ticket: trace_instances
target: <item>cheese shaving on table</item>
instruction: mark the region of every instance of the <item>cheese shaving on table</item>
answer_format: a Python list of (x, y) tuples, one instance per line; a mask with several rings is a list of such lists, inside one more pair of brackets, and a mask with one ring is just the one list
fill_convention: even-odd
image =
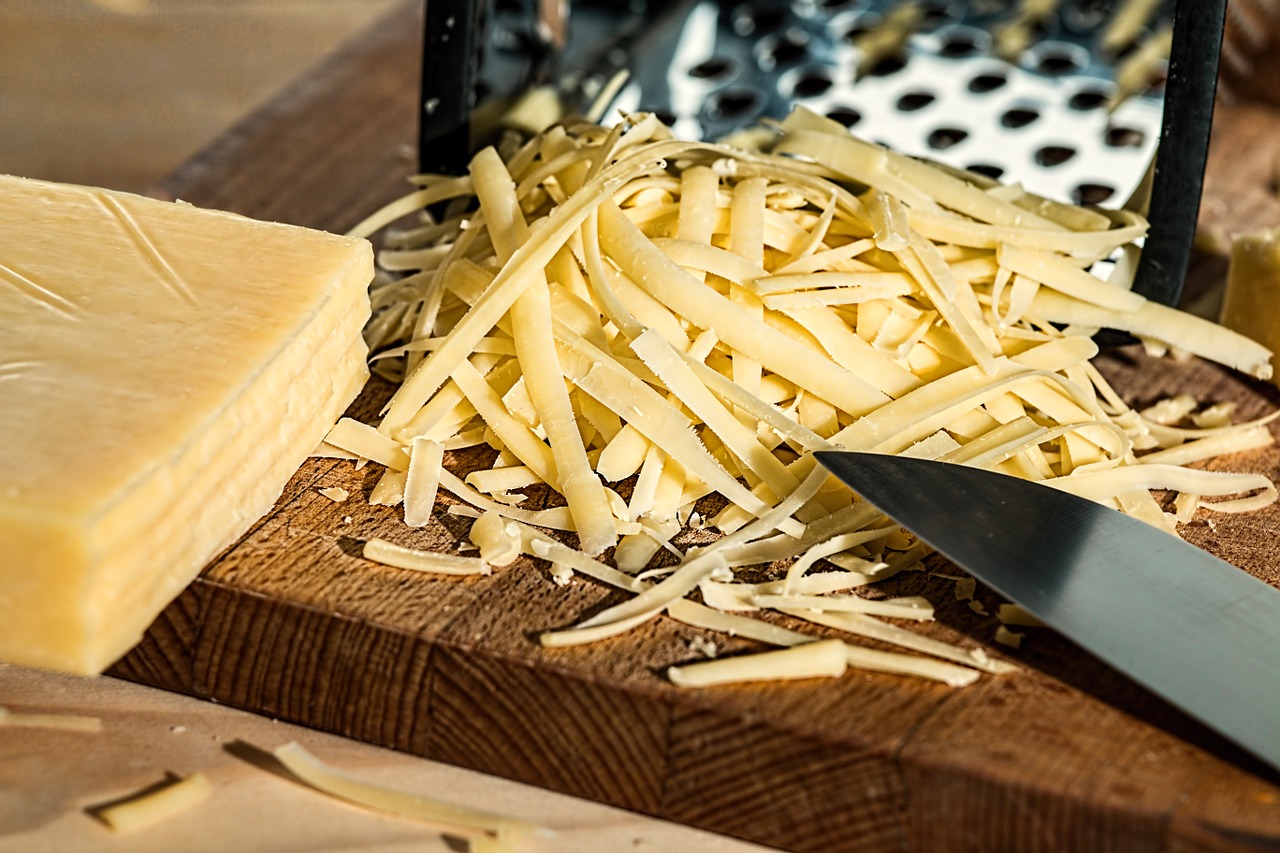
[[(930, 619), (933, 610), (915, 600), (874, 601), (849, 592), (915, 566), (930, 552), (817, 466), (813, 451), (844, 448), (906, 454), (996, 470), (1081, 494), (1171, 531), (1193, 511), (1248, 511), (1276, 500), (1275, 487), (1260, 475), (1188, 469), (1184, 465), (1272, 443), (1266, 420), (1233, 424), (1229, 407), (1203, 411), (1181, 399), (1155, 410), (1131, 409), (1093, 365), (1095, 328), (1125, 329), (1168, 351), (1192, 353), (1263, 379), (1271, 369), (1269, 350), (1222, 327), (1146, 300), (1126, 287), (1124, 274), (1105, 281), (1089, 273), (1093, 263), (1132, 252), (1147, 226), (1137, 214), (1082, 209), (899, 154), (854, 137), (832, 121), (800, 109), (775, 127), (766, 150), (678, 140), (651, 114), (630, 115), (613, 128), (571, 123), (476, 154), (464, 178), (416, 178), (421, 187), (356, 227), (362, 237), (414, 215), (419, 221), (386, 233), (367, 338), (381, 372), (402, 382), (375, 425), (344, 418), (326, 439), (332, 447), (387, 467), (371, 501), (403, 508), (410, 526), (430, 524), (434, 513), (473, 517), (478, 558), (425, 554), (370, 541), (365, 554), (398, 565), (459, 573), (518, 568), (518, 554), (549, 564), (557, 584), (586, 577), (635, 595), (571, 626), (530, 626), (550, 648), (614, 637), (652, 619), (720, 608), (752, 612), (712, 627), (780, 646), (816, 640), (775, 624), (781, 618), (905, 647), (928, 663), (914, 668), (845, 642), (879, 667), (963, 685), (955, 671), (1009, 672), (1012, 665), (874, 618)], [(461, 470), (452, 449), (481, 443), (498, 453), (491, 470)], [(546, 488), (564, 499), (546, 509), (520, 509), (525, 490)], [(1154, 501), (1153, 488), (1174, 492), (1174, 515)], [(549, 530), (577, 534), (574, 547)]]
[(0, 705), (0, 726), (53, 729), (94, 733), (101, 732), (103, 728), (101, 719), (97, 717), (79, 715), (13, 711)]
[(486, 839), (502, 845), (488, 849), (515, 850), (522, 839), (552, 835), (548, 828), (494, 813), (461, 806), (424, 796), (367, 782), (323, 761), (295, 741), (274, 749), (274, 755), (292, 773), (315, 790), (370, 808), (423, 821), (459, 834), (471, 841)]
[(204, 773), (197, 772), (157, 788), (149, 789), (123, 801), (90, 810), (94, 815), (118, 832), (131, 832), (144, 829), (189, 809), (209, 797), (213, 789), (212, 783)]

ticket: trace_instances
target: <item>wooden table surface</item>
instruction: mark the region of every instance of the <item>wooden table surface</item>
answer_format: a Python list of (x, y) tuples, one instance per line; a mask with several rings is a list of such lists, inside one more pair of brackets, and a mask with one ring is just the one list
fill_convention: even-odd
[(309, 68), (393, 7), (399, 0), (0, 0), (0, 172), (141, 192), (180, 165), (252, 109), (264, 103)]
[[(7, 853), (79, 853), (83, 851), (128, 851), (134, 853), (245, 851), (367, 851), (371, 853), (457, 853), (459, 846), (432, 826), (346, 804), (318, 793), (285, 776), (262, 753), (295, 740), (320, 757), (368, 781), (467, 806), (491, 809), (549, 826), (556, 834), (529, 846), (530, 853), (697, 850), (712, 853), (749, 853), (764, 850), (754, 845), (367, 744), (185, 696), (108, 677), (89, 680), (0, 664), (0, 703), (31, 711), (94, 716), (103, 721), (100, 733), (0, 727), (0, 851)], [(170, 774), (181, 776), (204, 771), (214, 786), (212, 797), (177, 818), (135, 833), (117, 834), (85, 811), (164, 781)]]
[[(679, 695), (654, 672), (687, 654), (691, 634), (663, 620), (603, 647), (549, 657), (528, 642), (527, 631), (568, 622), (604, 601), (607, 594), (585, 583), (562, 595), (532, 566), (478, 582), (410, 582), (393, 572), (371, 572), (343, 550), (342, 541), (399, 529), (392, 514), (328, 504), (313, 492), (321, 484), (367, 490), (366, 478), (347, 463), (311, 462), (296, 477), (275, 511), (179, 598), (117, 671), (129, 678), (253, 709), (365, 740), (753, 839), (800, 849), (1129, 850), (1270, 849), (1280, 845), (1280, 788), (1274, 775), (1071, 645), (1044, 633), (1015, 656), (1025, 672), (956, 692), (878, 675), (856, 675), (833, 686), (746, 687)], [(412, 27), (404, 11), (227, 136), (162, 185), (166, 194), (257, 215), (341, 231), (402, 186), (412, 157)], [(1243, 108), (1221, 117), (1228, 138), (1253, 140), (1251, 147), (1220, 146), (1211, 186), (1221, 222), (1260, 225), (1273, 209), (1257, 171), (1276, 156), (1270, 113)], [(1125, 356), (1108, 363), (1121, 386), (1145, 398), (1189, 387), (1205, 399), (1236, 399), (1255, 414), (1275, 404), (1275, 393), (1199, 363), (1159, 367)], [(1189, 528), (1189, 537), (1275, 584), (1280, 582), (1273, 539), (1280, 518), (1275, 511)], [(941, 608), (938, 635), (987, 646), (991, 630), (959, 604)], [(1280, 456), (1270, 451), (1231, 463), (1280, 473)], [(919, 577), (912, 590), (945, 601), (950, 589)], [(376, 390), (360, 406), (376, 407)]]

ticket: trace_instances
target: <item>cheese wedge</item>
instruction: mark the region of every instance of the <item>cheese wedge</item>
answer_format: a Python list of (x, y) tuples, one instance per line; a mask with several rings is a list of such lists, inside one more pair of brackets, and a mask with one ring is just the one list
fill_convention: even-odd
[[(1280, 227), (1238, 235), (1233, 239), (1226, 288), (1219, 323), (1256, 341), (1275, 353), (1280, 351), (1280, 315), (1277, 310), (1277, 299), (1280, 295)], [(1280, 386), (1280, 360), (1273, 354), (1271, 380)]]
[(361, 330), (370, 313), (367, 288), (374, 269), (369, 242), (104, 190), (0, 176), (0, 661), (86, 674), (99, 673), (137, 642), (153, 618), (210, 560), (270, 509), (290, 477), (358, 392), (368, 377)]

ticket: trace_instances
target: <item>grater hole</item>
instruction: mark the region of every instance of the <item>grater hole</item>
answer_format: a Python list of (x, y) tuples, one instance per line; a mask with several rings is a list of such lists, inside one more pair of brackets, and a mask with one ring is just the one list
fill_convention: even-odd
[(823, 71), (808, 71), (799, 77), (792, 88), (792, 94), (797, 97), (804, 98), (816, 97), (828, 91), (833, 86), (833, 80)]
[(943, 41), (938, 52), (941, 56), (949, 58), (963, 58), (972, 56), (980, 52), (980, 46), (977, 39), (971, 33), (959, 32), (948, 35)]
[(753, 8), (748, 6), (738, 10), (733, 19), (733, 29), (740, 36), (759, 35), (773, 32), (785, 25), (787, 19), (786, 10), (779, 8)]
[(836, 107), (826, 112), (826, 117), (835, 121), (847, 128), (852, 127), (860, 122), (862, 118), (862, 114), (857, 110), (850, 107)]
[(712, 119), (717, 120), (729, 121), (741, 118), (746, 116), (758, 108), (760, 104), (760, 95), (753, 90), (742, 88), (734, 88), (720, 91), (714, 94), (709, 101), (709, 114)]
[(1088, 205), (1095, 205), (1102, 204), (1113, 196), (1116, 191), (1114, 187), (1108, 185), (1096, 183), (1084, 183), (1075, 187), (1071, 193), (1072, 200), (1077, 204)]
[(1083, 111), (1091, 110), (1100, 107), (1108, 101), (1108, 93), (1095, 89), (1087, 89), (1074, 94), (1068, 101), (1068, 106), (1073, 109)]
[(734, 64), (731, 60), (721, 57), (712, 57), (689, 69), (688, 73), (692, 78), (707, 80), (721, 79), (729, 75), (734, 69)]
[(1075, 156), (1077, 150), (1066, 146), (1045, 146), (1036, 151), (1034, 158), (1036, 163), (1043, 167), (1050, 168), (1064, 164)]
[(926, 139), (927, 146), (935, 150), (946, 150), (964, 141), (969, 135), (967, 131), (958, 128), (944, 127), (932, 131)]
[(1082, 66), (1080, 58), (1072, 53), (1064, 50), (1051, 49), (1043, 52), (1036, 62), (1036, 67), (1039, 72), (1047, 75), (1058, 76), (1079, 70)]
[(1112, 126), (1104, 133), (1104, 141), (1109, 146), (1119, 148), (1131, 147), (1136, 148), (1141, 146), (1145, 140), (1145, 134), (1139, 129), (1123, 126)]
[(1004, 169), (995, 165), (984, 163), (971, 164), (967, 168), (968, 171), (994, 179), (999, 179), (1004, 173)]
[(983, 73), (971, 79), (968, 85), (969, 91), (978, 94), (985, 94), (996, 90), (1006, 85), (1008, 81), (1005, 75), (989, 73)]
[(904, 112), (913, 112), (922, 109), (935, 101), (936, 97), (932, 93), (925, 91), (913, 91), (902, 95), (898, 100), (896, 105), (898, 110)]
[(873, 17), (864, 16), (844, 31), (844, 40), (851, 42), (855, 42), (860, 38), (866, 35), (874, 30), (878, 20)]
[(920, 21), (921, 27), (926, 29), (936, 27), (954, 18), (956, 14), (953, 3), (942, 0), (934, 0), (923, 7)]
[(886, 56), (879, 61), (866, 73), (870, 76), (879, 77), (886, 77), (891, 76), (903, 70), (907, 64), (907, 57), (905, 53)]
[(1064, 24), (1070, 29), (1078, 33), (1084, 33), (1092, 31), (1102, 25), (1110, 16), (1112, 9), (1112, 0), (1077, 0), (1070, 8), (1063, 10), (1062, 16)]
[(1027, 126), (1036, 121), (1040, 116), (1038, 111), (1028, 108), (1015, 108), (1007, 111), (1001, 116), (1000, 120), (1001, 126), (1011, 129), (1019, 129)]
[(806, 57), (808, 52), (807, 40), (801, 35), (794, 32), (788, 32), (776, 38), (773, 42), (763, 46), (763, 55), (769, 65), (776, 66), (794, 63)]

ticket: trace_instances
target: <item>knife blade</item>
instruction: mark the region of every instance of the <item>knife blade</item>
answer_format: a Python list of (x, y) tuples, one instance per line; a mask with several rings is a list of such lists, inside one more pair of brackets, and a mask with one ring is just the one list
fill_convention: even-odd
[(1274, 767), (1280, 770), (1280, 590), (1171, 534), (1105, 506), (1049, 486), (990, 471), (954, 464), (869, 453), (825, 451), (815, 454), (821, 463), (871, 504), (989, 587), (1021, 606), (1054, 629)]

